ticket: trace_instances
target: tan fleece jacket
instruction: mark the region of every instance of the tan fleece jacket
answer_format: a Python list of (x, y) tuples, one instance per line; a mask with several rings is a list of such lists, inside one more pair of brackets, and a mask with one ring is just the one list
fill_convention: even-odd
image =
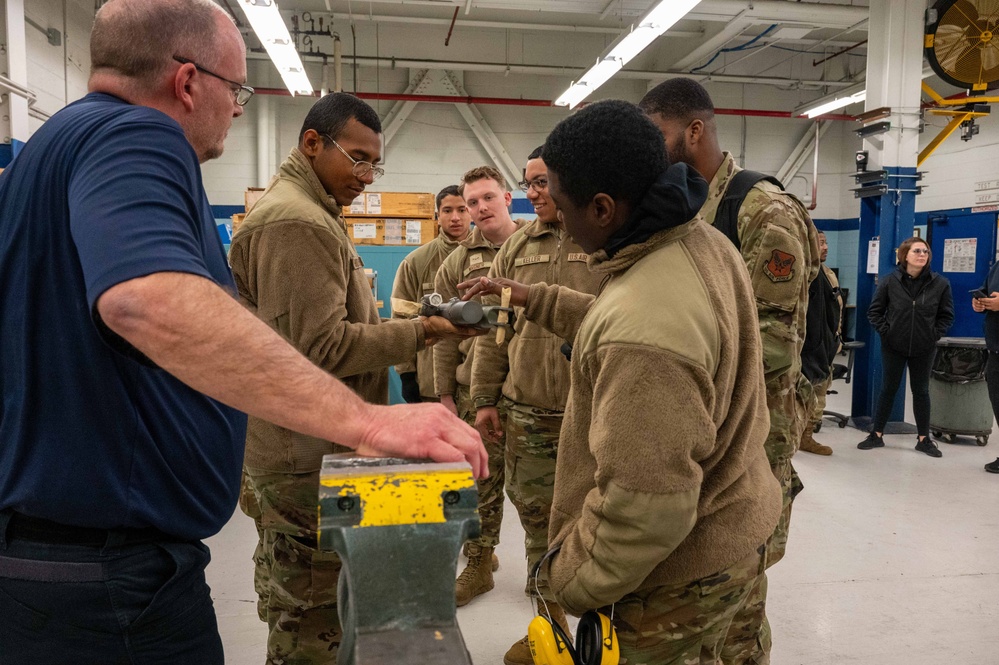
[[(467, 280), (487, 275), (499, 247), (485, 238), (479, 229), (473, 227), (470, 234), (443, 262), (434, 279), (435, 289), (446, 301), (461, 295), (456, 285)], [(452, 340), (442, 340), (435, 345), (434, 360), (434, 379), (436, 395), (454, 395), (458, 382), (467, 387), (470, 383), (474, 339), (463, 340), (460, 344)]]
[[(553, 411), (564, 411), (569, 388), (569, 363), (560, 350), (566, 340), (551, 333), (518, 313), (514, 334), (501, 346), (496, 345), (494, 336), (484, 336), (476, 340), (471, 379), (471, 395), (476, 407), (497, 405), (501, 394), (516, 403)], [(592, 272), (587, 265), (587, 255), (560, 227), (535, 220), (512, 235), (497, 252), (489, 276), (506, 278), (528, 285), (537, 283), (558, 284), (582, 293), (595, 294), (603, 276)], [(488, 304), (499, 304), (499, 299), (494, 296), (484, 299)]]
[(546, 327), (568, 335), (591, 301), (576, 335), (571, 367), (572, 385), (560, 441), (549, 541), (563, 548), (553, 559), (550, 580), (558, 602), (575, 614), (614, 603), (633, 591), (689, 582), (717, 572), (751, 554), (773, 531), (781, 510), (780, 488), (770, 469), (763, 445), (769, 429), (759, 339), (752, 289), (737, 251), (724, 236), (699, 219), (656, 234), (645, 243), (624, 248), (611, 260), (602, 250), (591, 257), (591, 270), (611, 276), (596, 301), (555, 286), (532, 286), (526, 315)]
[[(434, 293), (436, 273), (447, 256), (459, 245), (459, 241), (452, 240), (441, 230), (435, 239), (411, 252), (400, 264), (395, 277), (391, 299), (392, 318), (412, 319), (418, 310), (423, 296)], [(435, 397), (433, 356), (434, 346), (419, 351), (414, 358), (395, 366), (397, 373), (416, 372), (421, 397), (431, 399)]]
[[(324, 190), (307, 159), (296, 147), (280, 167), (276, 176), (235, 234), (230, 251), (230, 261), (241, 300), (255, 314), (273, 328), (315, 364), (339, 378), (364, 399), (373, 403), (388, 403), (388, 366), (413, 356), (424, 344), (422, 324), (413, 320), (381, 323), (361, 260), (347, 234), (339, 206)], [(245, 466), (272, 472), (301, 473), (319, 470), (323, 454), (347, 450), (335, 444), (294, 432), (250, 416), (248, 424)]]

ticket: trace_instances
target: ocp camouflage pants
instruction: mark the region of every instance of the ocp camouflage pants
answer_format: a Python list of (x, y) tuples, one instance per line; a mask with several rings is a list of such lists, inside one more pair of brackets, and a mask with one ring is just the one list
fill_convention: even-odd
[(331, 665), (335, 664), (342, 633), (336, 603), (340, 561), (335, 553), (318, 551), (317, 539), (319, 471), (303, 474), (276, 474), (247, 468), (241, 507), (256, 523), (259, 539), (254, 555), (255, 571), (254, 586), (258, 593), (258, 615), (269, 625), (266, 665)]
[[(772, 642), (771, 632), (766, 613), (767, 579), (764, 572), (750, 591), (746, 602), (733, 619), (722, 657), (723, 665), (769, 665)], [(776, 529), (766, 543), (765, 568), (769, 568), (782, 559), (786, 551), (793, 501), (803, 486), (789, 459), (771, 468), (782, 489), (782, 512)]]
[[(506, 413), (506, 466), (507, 492), (517, 511), (525, 533), (528, 578), (525, 590), (532, 595), (538, 595), (530, 572), (548, 549), (548, 528), (553, 498), (557, 449), (563, 417), (563, 412), (549, 411), (515, 403), (505, 398), (501, 400)], [(543, 571), (539, 576), (537, 585), (541, 595), (547, 602), (555, 602), (548, 584), (547, 572)]]
[[(712, 575), (681, 585), (655, 588), (627, 595), (613, 607), (614, 624), (621, 647), (621, 665), (717, 665), (722, 663), (722, 654), (727, 642), (730, 624), (746, 601), (749, 593), (764, 573), (764, 546), (734, 565)], [(599, 611), (609, 616), (612, 608), (606, 607)]]
[[(476, 480), (478, 493), (478, 508), (481, 526), (481, 536), (469, 541), (482, 547), (496, 547), (499, 542), (503, 513), (504, 498), (503, 493), (505, 479), (504, 458), (505, 444), (503, 438), (497, 442), (482, 440), (488, 455), (489, 478)], [(459, 417), (474, 428), (476, 417), (476, 409), (471, 399), (469, 387), (458, 383), (454, 398)], [(506, 415), (503, 406), (499, 405), (501, 424), (505, 428)]]
[(806, 431), (811, 431), (817, 423), (821, 422), (826, 404), (826, 395), (832, 381), (831, 373), (827, 379), (819, 383), (813, 385), (814, 400)]

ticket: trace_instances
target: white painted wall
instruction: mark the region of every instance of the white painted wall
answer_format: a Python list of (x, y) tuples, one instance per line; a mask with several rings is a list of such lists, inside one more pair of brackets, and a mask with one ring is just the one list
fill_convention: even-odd
[[(487, 154), (452, 104), (419, 104), (386, 149), (386, 174), (374, 188), (385, 191), (439, 191), (445, 184), (456, 182), (465, 170), (490, 161)], [(733, 153), (746, 167), (772, 173), (779, 169), (802, 135), (808, 130), (810, 121), (749, 117), (717, 116), (722, 146)], [(227, 142), (226, 155), (203, 168), (211, 200), (217, 204), (239, 204), (244, 187), (259, 184), (255, 182), (257, 109), (252, 100), (244, 116), (235, 122)], [(541, 143), (557, 122), (569, 114), (565, 109), (483, 105), (478, 107), (518, 166), (524, 162), (528, 153)], [(844, 175), (852, 169), (852, 148), (846, 156), (839, 146), (848, 123), (838, 123), (824, 137), (820, 148), (819, 203), (815, 217), (836, 218), (854, 215), (853, 209), (844, 209), (841, 192)], [(467, 71), (464, 76), (464, 87), (471, 96), (552, 99), (565, 85), (555, 77), (531, 77)], [(787, 110), (802, 102), (802, 93), (744, 84), (707, 84), (717, 107)], [(279, 158), (283, 158), (296, 144), (301, 123), (314, 99), (275, 98)], [(409, 70), (363, 68), (360, 75), (361, 90), (402, 93), (409, 83)], [(614, 80), (601, 89), (597, 98), (622, 98), (637, 102), (648, 87), (644, 81)], [(811, 197), (812, 163), (810, 157), (799, 175), (787, 185), (804, 200)], [(384, 119), (394, 102), (371, 102)], [(257, 75), (268, 85), (277, 85), (263, 72)], [(264, 69), (268, 63), (250, 63)]]
[[(37, 96), (36, 108), (52, 115), (66, 104), (85, 96), (90, 64), (89, 37), (94, 15), (94, 2), (86, 0), (31, 0), (24, 3), (25, 16), (46, 28), (54, 28), (62, 34), (62, 43), (58, 46), (51, 45), (43, 33), (29, 24), (25, 25), (28, 66), (28, 86)], [(42, 121), (31, 117), (29, 126), (32, 133), (41, 125)]]
[[(358, 26), (358, 54), (371, 56), (404, 53), (408, 57), (478, 61), (502, 61), (572, 67), (583, 53), (600, 53), (610, 38), (605, 35), (477, 30), (456, 31), (448, 48), (443, 50), (443, 34), (437, 27), (363, 24)], [(457, 182), (464, 170), (490, 161), (487, 154), (452, 104), (419, 104), (386, 150), (387, 174), (375, 188), (386, 191), (437, 191), (448, 183)], [(39, 24), (63, 32), (63, 46), (51, 46), (39, 30), (26, 25), (30, 87), (38, 96), (37, 107), (51, 114), (85, 94), (89, 62), (89, 36), (95, 5), (89, 0), (33, 0), (25, 3), (26, 14)], [(807, 127), (809, 121), (719, 116), (722, 144), (751, 169), (776, 172)], [(258, 100), (253, 100), (232, 126), (223, 157), (203, 166), (204, 178), (212, 203), (241, 205), (245, 187), (266, 185), (257, 181), (257, 128)], [(516, 163), (521, 164), (528, 154), (568, 112), (564, 109), (480, 105), (480, 110)], [(854, 216), (856, 206), (832, 193), (842, 190), (842, 177), (852, 169), (852, 151), (835, 148), (844, 135), (843, 128), (834, 127), (825, 135), (820, 152), (819, 205), (814, 215), (823, 219)], [(462, 79), (467, 93), (478, 96), (553, 99), (567, 86), (570, 77), (536, 76), (467, 71)], [(788, 110), (816, 93), (805, 91), (785, 91), (769, 86), (707, 83), (717, 106)], [(296, 143), (301, 124), (314, 98), (271, 97), (275, 163), (266, 165), (270, 174)], [(409, 83), (410, 70), (360, 66), (358, 87), (364, 91), (403, 92)], [(621, 98), (637, 102), (649, 86), (641, 80), (612, 80), (594, 98)], [(248, 66), (251, 86), (282, 88), (269, 61), (252, 60)], [(787, 185), (804, 199), (811, 195), (811, 159), (798, 177)], [(309, 60), (307, 67), (316, 86), (320, 82), (319, 64)], [(349, 57), (343, 64), (347, 89), (353, 89)], [(384, 119), (394, 102), (372, 103)], [(351, 48), (349, 29), (341, 31), (348, 56)], [(42, 121), (32, 119), (32, 132)]]
[[(563, 33), (522, 33), (491, 30), (458, 30), (446, 50), (442, 48), (443, 36), (437, 28), (359, 25), (357, 50), (362, 56), (401, 53), (414, 57), (481, 61), (494, 60), (569, 66), (579, 61), (578, 53), (602, 50), (607, 36)], [(490, 160), (452, 104), (420, 104), (387, 148), (387, 173), (376, 189), (433, 192), (458, 179), (465, 170)], [(25, 14), (40, 24), (63, 32), (64, 45), (51, 47), (38, 29), (26, 25), (30, 86), (38, 96), (37, 107), (51, 113), (85, 94), (89, 63), (88, 37), (95, 7), (90, 0), (33, 0), (25, 3)], [(992, 156), (999, 141), (999, 122), (990, 117), (981, 121), (981, 134), (967, 144), (952, 136), (924, 165), (926, 191), (916, 200), (919, 211), (971, 206), (974, 201), (974, 180), (999, 179), (999, 162)], [(722, 145), (750, 168), (775, 173), (806, 129), (809, 121), (718, 116)], [(232, 126), (223, 157), (204, 166), (205, 181), (213, 204), (239, 204), (245, 187), (267, 184), (257, 181), (257, 103), (254, 99)], [(822, 219), (856, 218), (860, 206), (851, 193), (854, 152), (861, 148), (851, 123), (837, 122), (824, 136), (820, 149), (818, 206), (812, 216)], [(504, 146), (519, 165), (567, 112), (563, 109), (499, 106), (479, 106)], [(552, 99), (564, 89), (570, 77), (507, 75), (500, 73), (466, 72), (463, 85), (471, 95)], [(816, 95), (815, 91), (782, 90), (772, 86), (707, 82), (717, 107), (787, 110)], [(301, 123), (313, 100), (272, 97), (275, 163), (268, 165), (270, 173), (296, 143)], [(403, 92), (409, 83), (410, 69), (359, 67), (359, 88), (364, 91)], [(622, 98), (637, 102), (650, 84), (635, 80), (612, 80), (594, 98)], [(281, 84), (268, 61), (251, 61), (249, 68), (251, 85), (279, 88)], [(763, 72), (787, 54), (762, 54), (740, 65), (737, 73)], [(786, 184), (804, 200), (811, 195), (811, 158), (799, 175)], [(930, 117), (920, 145), (925, 145), (945, 119)], [(794, 63), (779, 65), (766, 75), (791, 74)], [(383, 118), (394, 102), (377, 102), (372, 104)], [(316, 85), (320, 80), (318, 64), (311, 60), (307, 66)], [(344, 65), (347, 89), (353, 88), (349, 56)], [(345, 30), (345, 52), (350, 53), (349, 30)], [(817, 73), (795, 71), (805, 77), (817, 77)], [(941, 94), (952, 94), (954, 90), (941, 86)], [(41, 123), (32, 118), (33, 131)]]

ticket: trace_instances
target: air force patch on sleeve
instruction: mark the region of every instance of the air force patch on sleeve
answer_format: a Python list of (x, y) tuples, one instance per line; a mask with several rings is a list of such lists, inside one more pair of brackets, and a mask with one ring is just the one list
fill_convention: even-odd
[(795, 256), (777, 249), (774, 249), (770, 258), (764, 266), (764, 272), (769, 279), (776, 283), (785, 282), (791, 280), (794, 275), (793, 266), (796, 260)]

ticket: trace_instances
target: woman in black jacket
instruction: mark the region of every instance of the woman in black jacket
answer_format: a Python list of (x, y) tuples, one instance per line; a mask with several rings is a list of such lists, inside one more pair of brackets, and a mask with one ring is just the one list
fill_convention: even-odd
[(881, 337), (883, 380), (873, 431), (857, 447), (866, 450), (884, 446), (883, 435), (904, 370), (908, 366), (918, 437), (915, 449), (932, 457), (941, 457), (942, 453), (929, 437), (930, 405), (928, 385), (937, 340), (945, 334), (955, 318), (950, 282), (941, 275), (931, 272), (929, 267), (931, 255), (929, 247), (924, 240), (914, 237), (904, 241), (897, 250), (898, 264), (897, 269), (882, 280), (868, 310), (868, 320)]

